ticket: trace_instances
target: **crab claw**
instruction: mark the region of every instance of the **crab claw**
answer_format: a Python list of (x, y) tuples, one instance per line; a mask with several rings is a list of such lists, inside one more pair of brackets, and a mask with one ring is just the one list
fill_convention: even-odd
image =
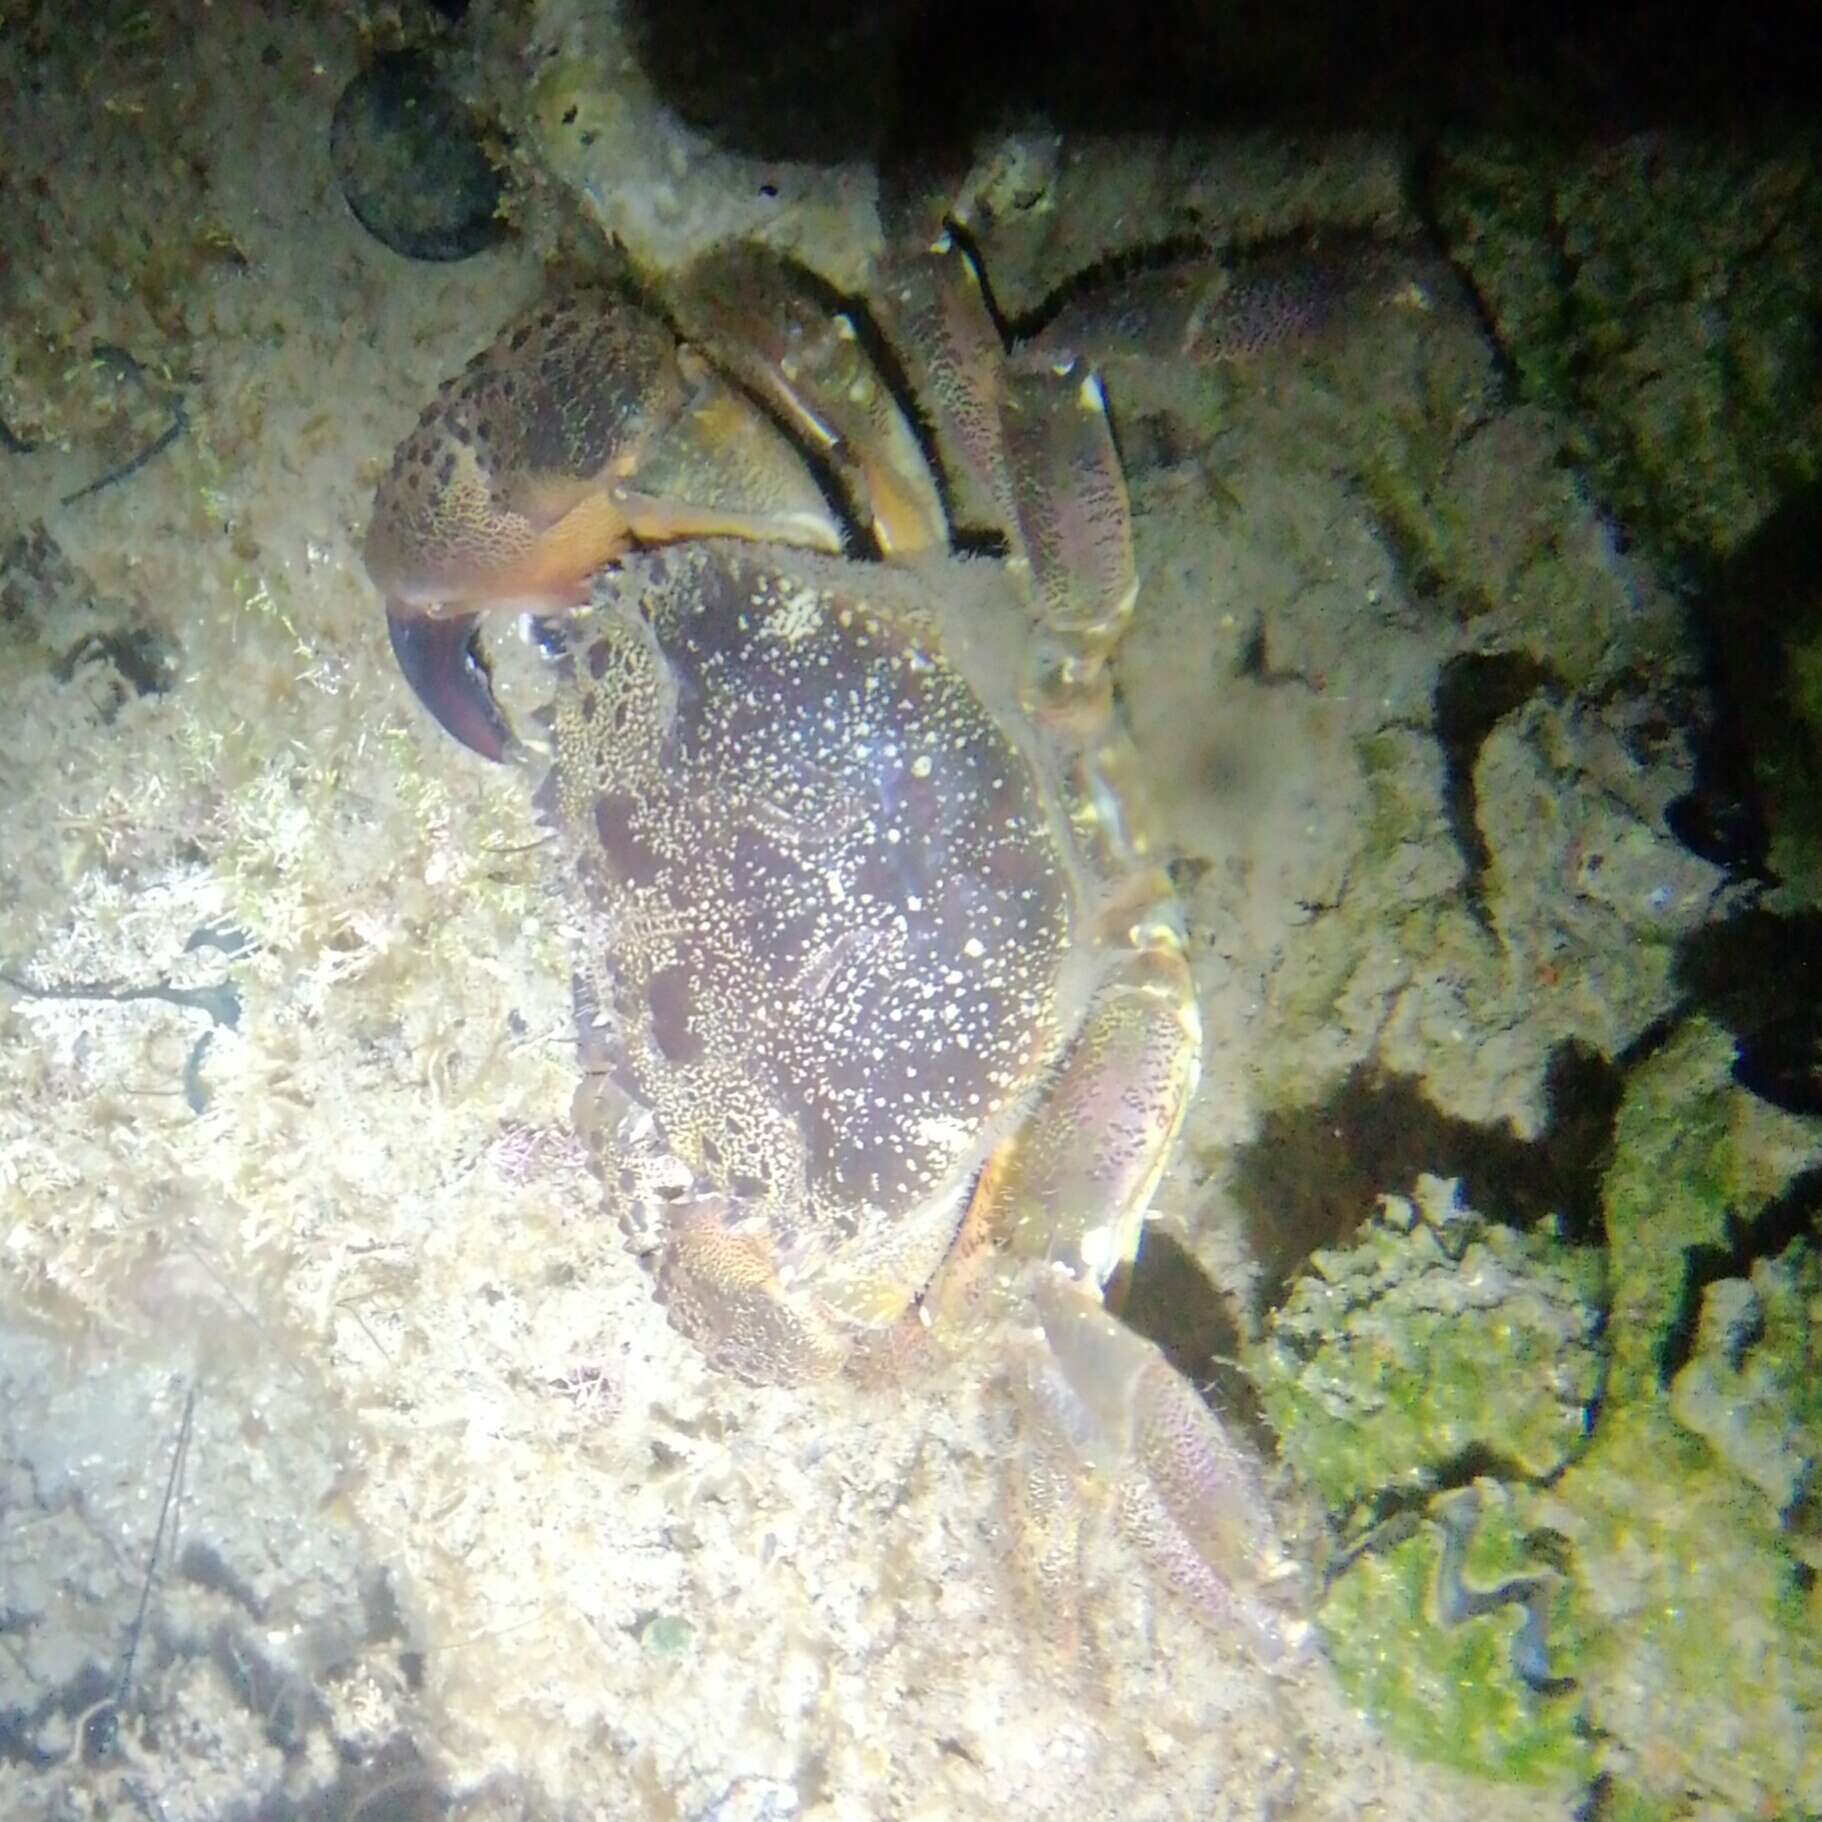
[(393, 652), (412, 690), (448, 732), (490, 762), (504, 761), (513, 736), (496, 703), (488, 676), (472, 644), (480, 616), (470, 613), (440, 617), (388, 600), (387, 621)]

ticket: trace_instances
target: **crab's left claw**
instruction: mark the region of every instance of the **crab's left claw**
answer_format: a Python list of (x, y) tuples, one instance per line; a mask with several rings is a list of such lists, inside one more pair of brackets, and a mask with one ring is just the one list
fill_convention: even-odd
[(387, 621), (392, 648), (404, 676), (414, 692), (446, 730), (485, 759), (504, 761), (513, 736), (494, 698), (489, 678), (473, 646), (480, 616), (473, 613), (437, 616), (388, 600)]
[(634, 302), (615, 293), (582, 291), (519, 320), (439, 390), (379, 481), (361, 555), (369, 577), (386, 600), (393, 649), (414, 690), (445, 728), (485, 758), (506, 758), (514, 740), (471, 645), (478, 611), (508, 608), (555, 614), (582, 606), (594, 575), (643, 546), (723, 536), (838, 552), (843, 536), (819, 484), (785, 435), (746, 397)]

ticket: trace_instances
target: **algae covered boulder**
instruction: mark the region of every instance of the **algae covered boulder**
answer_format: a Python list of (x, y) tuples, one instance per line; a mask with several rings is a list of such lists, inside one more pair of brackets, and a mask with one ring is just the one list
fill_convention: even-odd
[(1389, 1195), (1354, 1246), (1319, 1253), (1274, 1322), (1269, 1342), (1266, 1402), (1291, 1461), (1337, 1511), (1369, 1509), (1388, 1495), (1435, 1489), (1458, 1477), (1460, 1463), (1496, 1460), (1510, 1476), (1539, 1480), (1559, 1470), (1582, 1437), (1600, 1371), (1597, 1253), (1487, 1222), (1462, 1206), (1454, 1184), (1424, 1177), (1413, 1200)]
[(1818, 1475), (1822, 1468), (1822, 1262), (1813, 1219), (1822, 1180), (1822, 1125), (1775, 1109), (1735, 1083), (1733, 1039), (1696, 1018), (1631, 1069), (1602, 1186), (1600, 1246), (1573, 1247), (1547, 1232), (1498, 1230), (1461, 1208), (1450, 1187), (1425, 1179), (1412, 1202), (1391, 1196), (1351, 1247), (1317, 1255), (1252, 1357), (1287, 1460), (1328, 1502), (1340, 1537), (1318, 1618), (1344, 1684), (1395, 1740), (1428, 1757), (1488, 1775), (1566, 1787), (1598, 1776), (1616, 1813), (1642, 1817), (1806, 1813), (1822, 1808), (1822, 1600), (1817, 1595)]

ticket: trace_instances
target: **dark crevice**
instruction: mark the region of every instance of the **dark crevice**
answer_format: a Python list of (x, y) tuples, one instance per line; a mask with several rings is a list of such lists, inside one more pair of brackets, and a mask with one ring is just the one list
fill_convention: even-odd
[(256, 1622), (264, 1619), (264, 1604), (250, 1584), (235, 1572), (216, 1548), (207, 1542), (193, 1540), (184, 1547), (177, 1564), (178, 1574), (188, 1582), (223, 1596), (241, 1608)]
[(1319, 683), (1310, 674), (1298, 668), (1274, 665), (1270, 654), (1268, 633), (1264, 620), (1258, 620), (1242, 648), (1235, 670), (1238, 677), (1267, 689), (1297, 686), (1314, 694), (1321, 694)]
[(1786, 1111), (1802, 1115), (1822, 1115), (1822, 911), (1807, 910), (1785, 915), (1755, 907), (1693, 933), (1678, 957), (1677, 982), (1694, 1006), (1724, 1025), (1737, 1040), (1733, 1077), (1742, 1087)]
[(1587, 1798), (1572, 1812), (1576, 1822), (1610, 1822), (1615, 1813), (1615, 1787), (1612, 1774), (1604, 1771), (1596, 1775), (1589, 1787)]
[(1129, 1327), (1158, 1346), (1172, 1366), (1199, 1389), (1224, 1422), (1238, 1427), (1262, 1454), (1275, 1453), (1275, 1436), (1265, 1418), (1252, 1381), (1237, 1363), (1244, 1340), (1234, 1309), (1188, 1249), (1165, 1228), (1149, 1227), (1136, 1261), (1116, 1286), (1116, 1312)]
[(402, 1733), (371, 1749), (344, 1748), (344, 1765), (332, 1785), (301, 1800), (280, 1792), (266, 1796), (254, 1813), (254, 1822), (428, 1822), (457, 1812), (457, 1802), (444, 1790), (414, 1741)]
[(1646, 1027), (1613, 1059), (1614, 1067), (1622, 1079), (1662, 1050), (1677, 1030), (1688, 1013), (1688, 1006), (1679, 1004)]
[(105, 1702), (114, 1687), (112, 1672), (97, 1662), (89, 1662), (62, 1685), (48, 1692), (31, 1708), (0, 1709), (0, 1760), (39, 1772), (59, 1762), (66, 1755), (38, 1747), (33, 1743), (52, 1715), (60, 1715), (72, 1723)]
[(1812, 1003), (1799, 1003), (1739, 1036), (1733, 1074), (1736, 1082), (1760, 1098), (1792, 1114), (1822, 1118), (1822, 1008)]
[(91, 633), (76, 641), (51, 667), (58, 682), (68, 684), (83, 667), (99, 663), (110, 664), (119, 677), (140, 698), (168, 693), (177, 678), (177, 653), (161, 632), (145, 627), (125, 627), (105, 633)]
[(1320, 1105), (1274, 1111), (1235, 1159), (1234, 1189), (1252, 1256), (1260, 1268), (1262, 1306), (1276, 1307), (1313, 1251), (1347, 1243), (1386, 1193), (1407, 1191), (1421, 1173), (1459, 1179), (1464, 1203), (1486, 1219), (1523, 1229), (1554, 1217), (1570, 1244), (1593, 1243), (1601, 1234), (1600, 1189), (1623, 1085), (1623, 1069), (1585, 1046), (1569, 1043), (1553, 1052), (1546, 1070), (1547, 1123), (1536, 1140), (1524, 1140), (1505, 1125), (1484, 1126), (1444, 1113), (1427, 1098), (1416, 1080), (1362, 1064)]
[(211, 1636), (209, 1655), (221, 1677), (249, 1715), (258, 1723), (267, 1742), (291, 1761), (306, 1749), (310, 1732), (329, 1723), (329, 1712), (323, 1700), (305, 1682), (257, 1649), (248, 1630), (235, 1625), (218, 1625)]
[(1469, 906), (1484, 928), (1489, 923), (1482, 888), (1492, 856), (1478, 823), (1474, 770), (1481, 748), (1498, 723), (1537, 693), (1557, 687), (1549, 669), (1524, 652), (1465, 653), (1449, 660), (1441, 669), (1433, 696), (1433, 723), (1445, 759), (1444, 805), (1451, 836), (1467, 867), (1465, 890)]
[(1798, 1239), (1822, 1237), (1822, 1166), (1814, 1166), (1796, 1176), (1779, 1196), (1760, 1209), (1749, 1221), (1727, 1216), (1728, 1244), (1691, 1246), (1684, 1255), (1683, 1280), (1676, 1309), (1661, 1346), (1658, 1366), (1661, 1383), (1667, 1387), (1691, 1358), (1699, 1328), (1703, 1294), (1710, 1285), (1726, 1280), (1748, 1277), (1755, 1261), (1776, 1259)]
[(1741, 879), (1768, 881), (1769, 832), (1746, 746), (1736, 731), (1717, 722), (1708, 727), (1696, 750), (1692, 788), (1667, 806), (1665, 820), (1671, 834), (1687, 851)]
[[(1822, 538), (1822, 485), (1813, 485), (1787, 499), (1694, 602), (1691, 616), (1714, 706), (1697, 750), (1695, 784), (1668, 814), (1672, 833), (1695, 853), (1745, 878), (1770, 880), (1771, 831), (1780, 822), (1811, 844), (1822, 840), (1817, 788), (1822, 782), (1822, 741), (1806, 719), (1790, 665), (1795, 645), (1822, 635), (1822, 589), (1818, 589), (1815, 553)], [(1767, 794), (1774, 779), (1776, 802)]]
[(1454, 596), (1451, 583), (1415, 524), (1403, 513), (1395, 511), (1363, 489), (1357, 496), (1363, 513), (1369, 521), (1377, 542), (1387, 551), (1402, 586), (1413, 601), (1440, 612), (1447, 611), (1460, 621), (1475, 619), (1488, 603), (1464, 608)]
[(399, 1647), (398, 1659), (408, 1687), (414, 1692), (422, 1691), (425, 1668), (424, 1653), (418, 1647), (399, 1600), (395, 1583), (389, 1572), (381, 1571), (364, 1584), (362, 1596), (368, 1641), (373, 1644), (394, 1643)]
[(1517, 1458), (1506, 1454), (1484, 1442), (1477, 1442), (1426, 1468), (1430, 1499), (1437, 1495), (1472, 1488), (1480, 1479), (1490, 1479), (1505, 1485), (1539, 1484), (1539, 1478), (1528, 1471)]
[[(1446, 164), (1439, 138), (1427, 138), (1413, 158), (1408, 189), (1413, 209), (1423, 228), (1428, 245), (1437, 249), (1450, 249), (1455, 237), (1446, 229), (1438, 202), (1438, 185)], [(1509, 406), (1518, 396), (1518, 369), (1499, 332), (1496, 312), (1490, 307), (1467, 266), (1451, 257), (1448, 262), (1459, 292), (1479, 327), (1483, 344), (1491, 352), (1500, 381), (1499, 402)]]
[(238, 989), (229, 981), (191, 988), (178, 987), (162, 981), (148, 986), (103, 982), (38, 985), (0, 968), (0, 985), (28, 999), (126, 1003), (136, 1001), (161, 1001), (182, 1009), (205, 1012), (218, 1026), (237, 1028), (241, 1009)]
[(74, 567), (60, 545), (40, 521), (0, 546), (0, 622), (19, 623), (40, 636), (56, 611), (95, 612), (103, 606), (87, 576)]

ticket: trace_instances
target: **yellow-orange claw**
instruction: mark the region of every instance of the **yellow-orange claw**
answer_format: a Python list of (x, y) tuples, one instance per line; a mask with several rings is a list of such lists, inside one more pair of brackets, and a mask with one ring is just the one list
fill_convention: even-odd
[(1199, 1618), (1223, 1636), (1240, 1636), (1261, 1663), (1279, 1664), (1308, 1637), (1308, 1625), (1294, 1616), (1298, 1579), (1277, 1538), (1257, 1464), (1154, 1346), (1123, 1326), (1071, 1281), (1054, 1275), (1040, 1286), (1037, 1302), (1056, 1369), (1048, 1400), (1078, 1452), (1115, 1487), (1120, 1529)]

